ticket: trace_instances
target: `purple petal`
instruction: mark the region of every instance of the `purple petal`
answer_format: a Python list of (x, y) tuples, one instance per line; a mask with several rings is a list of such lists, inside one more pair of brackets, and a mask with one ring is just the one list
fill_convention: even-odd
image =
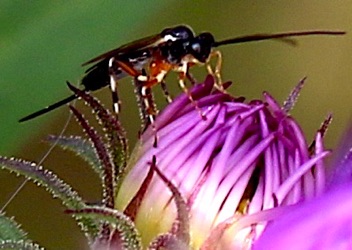
[(294, 209), (289, 210), (280, 218), (274, 221), (264, 232), (254, 246), (254, 250), (265, 249), (298, 249), (302, 250), (309, 249), (349, 249), (352, 245), (352, 185), (344, 185), (321, 197), (302, 204)]

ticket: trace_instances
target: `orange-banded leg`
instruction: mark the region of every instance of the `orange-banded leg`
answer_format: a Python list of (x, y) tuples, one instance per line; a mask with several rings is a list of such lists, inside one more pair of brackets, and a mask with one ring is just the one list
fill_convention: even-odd
[(145, 91), (146, 93), (146, 88), (152, 88), (155, 84), (160, 84), (163, 94), (166, 99), (167, 102), (170, 103), (172, 102), (172, 98), (170, 94), (164, 81), (164, 79), (167, 73), (171, 70), (172, 66), (168, 63), (163, 60), (160, 60), (156, 59), (152, 61), (151, 61), (149, 65), (149, 77), (145, 74), (141, 74), (137, 77), (138, 82), (139, 81), (144, 83), (142, 84), (145, 88), (145, 89), (141, 88), (141, 92), (146, 94)]
[(186, 75), (188, 80), (189, 80), (193, 87), (197, 82), (196, 79), (194, 77), (190, 72), (189, 70), (188, 70)]
[[(158, 112), (154, 99), (153, 93), (150, 88), (144, 90), (145, 94), (146, 95), (142, 95), (142, 91), (143, 83), (134, 78), (134, 85), (135, 89), (134, 90), (136, 97), (139, 110), (140, 117), (142, 122), (140, 132), (140, 134), (144, 132), (148, 127), (150, 125), (152, 126), (153, 130), (157, 130), (155, 128), (154, 120), (155, 116)], [(147, 99), (148, 101), (145, 100)]]
[[(144, 131), (150, 123), (154, 132), (155, 139), (154, 140), (153, 146), (157, 148), (157, 140), (158, 142), (157, 134), (157, 130), (155, 126), (155, 117), (158, 112), (152, 96), (151, 87), (159, 83), (158, 78), (152, 78), (143, 72), (140, 72), (127, 63), (121, 61), (117, 61), (117, 62), (121, 69), (131, 76), (134, 77), (137, 91), (137, 98), (142, 99), (142, 102), (140, 106), (140, 111), (143, 118), (148, 116), (149, 123), (144, 124)], [(161, 78), (161, 82), (165, 75)]]
[(160, 85), (162, 90), (167, 102), (170, 103), (173, 101), (173, 100), (168, 90), (165, 82), (163, 81), (159, 83), (161, 84)]
[(193, 98), (191, 94), (185, 84), (185, 80), (187, 77), (188, 67), (189, 69), (188, 64), (187, 62), (183, 62), (180, 66), (176, 68), (176, 71), (179, 72), (179, 85), (184, 92), (188, 97), (191, 102), (195, 108), (199, 113), (203, 120), (206, 120), (206, 116), (204, 115), (202, 111), (197, 104), (197, 103)]
[(147, 85), (148, 81), (148, 76), (137, 70), (132, 66), (128, 63), (121, 61), (117, 61), (117, 63), (121, 69), (129, 75), (135, 78), (135, 80), (137, 83), (139, 91), (137, 91), (137, 95), (143, 100), (144, 105), (141, 106), (141, 111), (143, 116), (148, 116), (149, 121), (152, 125), (153, 122), (154, 124), (155, 116), (157, 113), (154, 102), (152, 99), (150, 92), (150, 91), (147, 89), (151, 87), (144, 87)]
[(216, 50), (212, 51), (209, 57), (209, 61), (215, 57), (217, 58), (214, 70), (213, 69), (210, 63), (211, 62), (208, 62), (206, 66), (207, 68), (208, 73), (214, 76), (216, 80), (216, 82), (215, 87), (219, 89), (220, 91), (224, 92), (225, 90), (224, 91), (221, 75), (222, 59), (222, 55), (220, 51)]

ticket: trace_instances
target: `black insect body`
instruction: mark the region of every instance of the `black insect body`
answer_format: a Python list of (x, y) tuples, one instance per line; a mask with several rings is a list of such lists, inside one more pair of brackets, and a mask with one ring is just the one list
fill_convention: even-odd
[[(285, 42), (295, 42), (289, 38), (301, 36), (316, 35), (342, 35), (346, 32), (334, 31), (311, 31), (271, 34), (259, 34), (228, 39), (221, 41), (216, 41), (211, 33), (205, 32), (196, 36), (190, 27), (183, 25), (165, 29), (159, 34), (140, 39), (105, 53), (94, 58), (83, 64), (83, 66), (94, 64), (86, 70), (85, 75), (81, 81), (85, 91), (94, 91), (102, 88), (106, 86), (110, 86), (115, 113), (119, 113), (120, 108), (117, 90), (117, 81), (127, 76), (132, 76), (140, 85), (140, 96), (144, 98), (146, 113), (149, 114), (151, 122), (153, 122), (153, 112), (148, 108), (153, 104), (147, 97), (152, 87), (163, 82), (166, 75), (171, 71), (177, 72), (179, 77), (179, 84), (183, 91), (188, 94), (191, 101), (193, 101), (185, 85), (185, 80), (188, 74), (189, 68), (194, 65), (207, 65), (207, 69), (208, 73), (213, 74), (217, 79), (217, 88), (222, 89), (220, 74), (221, 64), (221, 53), (213, 48), (228, 44), (232, 44), (273, 39), (278, 39)], [(29, 120), (46, 113), (77, 98), (74, 94), (45, 108), (20, 119), (20, 122)], [(217, 61), (214, 71), (208, 63), (212, 57), (217, 57)]]

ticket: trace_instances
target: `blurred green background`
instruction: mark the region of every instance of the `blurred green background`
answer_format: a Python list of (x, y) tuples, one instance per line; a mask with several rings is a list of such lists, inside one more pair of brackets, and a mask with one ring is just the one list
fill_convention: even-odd
[[(38, 162), (50, 146), (42, 142), (48, 134), (59, 134), (69, 114), (67, 106), (29, 122), (19, 125), (18, 119), (70, 94), (65, 85), (66, 80), (77, 83), (85, 70), (79, 65), (99, 54), (133, 40), (157, 33), (166, 27), (178, 24), (188, 24), (197, 32), (210, 31), (219, 39), (255, 33), (294, 31), (317, 29), (345, 30), (350, 33), (343, 37), (308, 37), (299, 39), (299, 47), (294, 48), (272, 41), (221, 47), (224, 56), (222, 76), (224, 80), (231, 80), (235, 83), (231, 89), (232, 93), (250, 98), (260, 98), (263, 90), (268, 91), (281, 102), (285, 100), (289, 92), (303, 76), (309, 77), (293, 113), (310, 140), (326, 115), (331, 111), (334, 115), (334, 121), (329, 130), (326, 139), (326, 146), (333, 149), (351, 117), (352, 97), (352, 1), (342, 1), (185, 1), (40, 1), (1, 0), (0, 5), (0, 129), (1, 136), (0, 155), (13, 155)], [(64, 214), (60, 202), (52, 199), (45, 191), (29, 183), (10, 204), (6, 209), (9, 216), (14, 216), (31, 238), (49, 249), (85, 249), (84, 237), (73, 220)], [(87, 201), (94, 202), (100, 198), (99, 180), (86, 165), (71, 154), (56, 148), (44, 164), (73, 186)], [(129, 132), (131, 144), (136, 140), (139, 124), (133, 89), (129, 79), (120, 82), (120, 94), (123, 104), (122, 119)], [(5, 202), (23, 180), (0, 170), (0, 207)], [(95, 94), (110, 106), (110, 95), (107, 89)], [(82, 132), (72, 120), (66, 134), (78, 134)], [(204, 69), (193, 69), (199, 79), (204, 76)], [(175, 83), (172, 92), (180, 92)]]

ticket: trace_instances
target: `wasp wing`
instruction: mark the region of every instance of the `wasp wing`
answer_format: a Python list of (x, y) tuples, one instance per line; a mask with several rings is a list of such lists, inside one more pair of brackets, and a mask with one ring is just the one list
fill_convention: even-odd
[(121, 46), (115, 49), (111, 50), (96, 57), (82, 64), (82, 66), (85, 66), (94, 62), (97, 62), (107, 58), (109, 58), (123, 54), (130, 53), (128, 52), (144, 49), (149, 47), (153, 47), (158, 45), (164, 41), (163, 37), (159, 34), (154, 35), (150, 36), (144, 38), (133, 41), (127, 44)]
[[(82, 66), (97, 62), (97, 63), (86, 70), (86, 76), (82, 80), (82, 85), (84, 85), (84, 90), (88, 91), (95, 90), (99, 89), (109, 84), (110, 79), (108, 69), (108, 60), (104, 60), (112, 57), (117, 56), (131, 52), (145, 49), (151, 47), (157, 46), (164, 41), (163, 37), (159, 34), (140, 39), (124, 45), (120, 47), (107, 52), (96, 57), (86, 62)], [(77, 95), (72, 95), (60, 101), (20, 119), (19, 122), (27, 121), (42, 115), (51, 111), (77, 98)]]

